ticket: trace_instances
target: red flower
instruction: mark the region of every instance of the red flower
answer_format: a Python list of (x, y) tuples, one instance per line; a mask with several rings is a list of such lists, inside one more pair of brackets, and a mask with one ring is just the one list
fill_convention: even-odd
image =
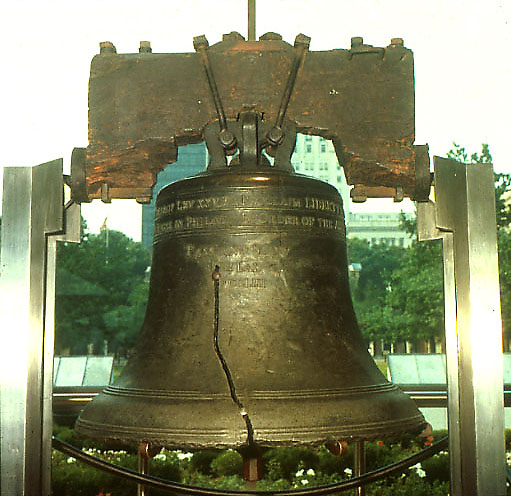
[(377, 443), (378, 446), (383, 446), (384, 444), (385, 443), (381, 440), (378, 440)]
[(433, 440), (434, 442), (434, 438), (433, 436), (429, 436), (425, 439), (431, 443)]

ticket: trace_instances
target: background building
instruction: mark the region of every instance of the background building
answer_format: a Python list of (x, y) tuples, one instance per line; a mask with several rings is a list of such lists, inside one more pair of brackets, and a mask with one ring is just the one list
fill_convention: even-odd
[(346, 182), (342, 168), (338, 163), (337, 157), (332, 142), (317, 136), (298, 134), (294, 153), (292, 157), (292, 163), (296, 172), (316, 178), (327, 182), (337, 188), (342, 197), (346, 219), (348, 218), (349, 206), (349, 188)]
[[(368, 241), (371, 245), (378, 244), (383, 244), (393, 246), (407, 247), (412, 243), (412, 239), (410, 235), (401, 228), (401, 220), (402, 214), (395, 212), (382, 212), (380, 213), (349, 213), (347, 219), (347, 232), (348, 238), (356, 238)], [(411, 218), (411, 214), (405, 214), (407, 218)]]

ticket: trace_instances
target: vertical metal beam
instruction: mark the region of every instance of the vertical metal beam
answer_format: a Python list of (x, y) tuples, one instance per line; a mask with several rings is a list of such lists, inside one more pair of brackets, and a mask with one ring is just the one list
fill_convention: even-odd
[(248, 0), (248, 41), (256, 41), (256, 0)]
[[(363, 476), (366, 472), (366, 463), (365, 442), (364, 440), (360, 440), (355, 442), (354, 451), (354, 469), (353, 473), (354, 477)], [(354, 489), (354, 496), (366, 496), (365, 486), (360, 486)]]
[(481, 495), (505, 495), (505, 462), (503, 384), (502, 336), (501, 330), (493, 170), (490, 164), (462, 164), (451, 160), (434, 157), (436, 202), (433, 211), (431, 205), (422, 205), (418, 211), (420, 239), (443, 238), (447, 369), (449, 400), (449, 445), (451, 464), (451, 496)]
[(64, 221), (62, 159), (31, 168), (4, 168), (0, 295), (0, 331), (2, 338), (0, 349), (0, 392), (1, 466), (0, 488), (2, 496), (50, 495), (51, 435), (51, 407), (53, 364), (53, 324), (55, 244), (49, 235), (62, 233)]

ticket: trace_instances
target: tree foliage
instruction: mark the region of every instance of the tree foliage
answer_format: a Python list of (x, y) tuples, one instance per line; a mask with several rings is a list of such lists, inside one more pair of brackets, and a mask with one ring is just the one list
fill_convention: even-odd
[[(150, 262), (149, 252), (139, 243), (133, 241), (122, 233), (117, 231), (104, 229), (98, 234), (89, 234), (84, 223), (81, 244), (63, 243), (58, 245), (57, 260), (56, 340), (56, 352), (61, 353), (67, 350), (74, 354), (86, 352), (88, 344), (93, 344), (96, 353), (102, 351), (106, 339), (109, 351), (124, 352), (133, 345), (144, 315), (148, 288), (145, 275)], [(78, 281), (74, 286), (69, 285), (74, 280)]]
[[(444, 331), (443, 267), (441, 241), (426, 241), (418, 242), (414, 239), (410, 247), (403, 249), (376, 245), (372, 246), (360, 240), (349, 240), (350, 261), (363, 264), (358, 285), (352, 289), (354, 303), (362, 333), (368, 339), (383, 339), (388, 342), (442, 339)], [(500, 281), (503, 324), (504, 330), (509, 333), (511, 322), (511, 235), (509, 227), (511, 220), (511, 209), (509, 203), (509, 192), (511, 188), (511, 176), (506, 174), (495, 174), (496, 208), (499, 250)], [(449, 158), (466, 163), (491, 163), (492, 159), (488, 144), (483, 144), (479, 153), (468, 153), (464, 147), (453, 142), (453, 148), (446, 154)], [(416, 227), (415, 220), (409, 220), (403, 215), (402, 228), (416, 238)]]

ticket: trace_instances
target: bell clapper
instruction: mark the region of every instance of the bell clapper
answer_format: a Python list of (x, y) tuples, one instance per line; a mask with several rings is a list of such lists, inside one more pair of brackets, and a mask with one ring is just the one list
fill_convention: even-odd
[[(157, 446), (150, 443), (144, 442), (140, 443), (138, 453), (138, 471), (140, 474), (147, 475), (148, 473), (148, 464), (149, 460), (159, 453), (163, 447)], [(137, 496), (146, 496), (149, 494), (147, 489), (145, 485), (141, 484), (137, 484)]]
[(263, 466), (260, 448), (256, 445), (249, 445), (248, 447), (240, 450), (240, 452), (243, 458), (243, 477), (246, 482), (247, 490), (253, 491), (257, 490), (256, 483), (263, 478)]

